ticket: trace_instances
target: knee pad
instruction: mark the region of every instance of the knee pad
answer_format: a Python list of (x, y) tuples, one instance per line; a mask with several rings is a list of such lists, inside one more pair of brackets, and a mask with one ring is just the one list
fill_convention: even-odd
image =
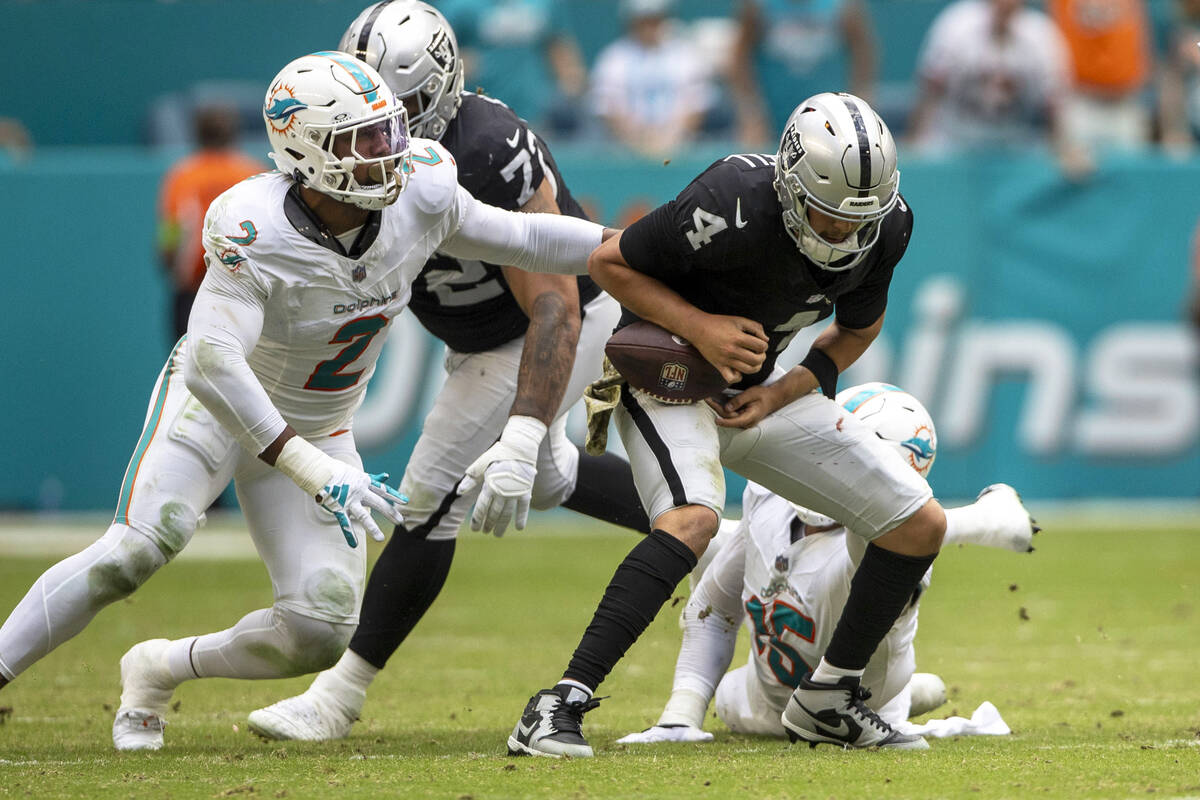
[(87, 568), (88, 592), (92, 600), (99, 604), (107, 604), (128, 596), (139, 587), (169, 559), (154, 540), (125, 525), (114, 524), (105, 535), (91, 547), (95, 549), (96, 558)]
[(279, 631), (283, 658), (290, 674), (298, 675), (322, 671), (334, 665), (345, 651), (356, 628), (356, 623), (337, 623), (305, 616), (287, 608), (276, 606), (272, 609), (276, 627)]

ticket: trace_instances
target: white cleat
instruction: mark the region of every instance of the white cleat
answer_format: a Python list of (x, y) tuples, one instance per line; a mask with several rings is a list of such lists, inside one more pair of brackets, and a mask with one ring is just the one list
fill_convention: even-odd
[(981, 534), (978, 540), (979, 544), (1022, 553), (1033, 551), (1032, 537), (1042, 530), (1023, 505), (1019, 495), (1013, 487), (1003, 483), (997, 483), (982, 489), (976, 501), (976, 505), (987, 509), (988, 529)]
[(113, 740), (115, 748), (122, 751), (157, 750), (163, 746), (163, 729), (166, 724), (164, 716), (175, 686), (166, 663), (166, 652), (170, 640), (156, 639), (135, 644), (120, 660), (120, 669), (122, 689), (121, 702), (113, 724)]
[(163, 730), (167, 723), (161, 716), (152, 712), (139, 709), (128, 709), (122, 708), (115, 717), (112, 732), (114, 746), (119, 751), (156, 751), (161, 749), (164, 743)]
[(248, 725), (252, 732), (266, 739), (274, 740), (327, 741), (345, 738), (349, 735), (354, 720), (332, 706), (306, 692), (252, 712), (248, 715)]
[(947, 700), (946, 688), (944, 682), (938, 675), (930, 673), (914, 673), (910, 679), (908, 686), (910, 693), (910, 706), (908, 717), (917, 717), (930, 712), (944, 704)]

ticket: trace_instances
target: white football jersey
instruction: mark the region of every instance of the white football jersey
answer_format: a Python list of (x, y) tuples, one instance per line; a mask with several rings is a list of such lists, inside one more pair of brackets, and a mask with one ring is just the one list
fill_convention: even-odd
[(246, 360), (274, 405), (302, 436), (327, 435), (347, 426), (361, 402), (392, 321), (408, 302), (412, 282), (440, 243), (457, 227), (460, 209), (456, 203), (457, 173), (449, 154), (436, 143), (427, 143), (430, 156), (417, 163), (408, 184), (395, 203), (382, 209), (376, 240), (356, 259), (320, 246), (297, 231), (285, 214), (284, 201), (293, 180), (275, 172), (244, 181), (218, 197), (205, 219), (204, 240), (208, 270), (206, 280), (228, 293), (262, 306), (262, 333)]
[[(857, 565), (847, 548), (848, 532), (845, 528), (807, 535), (791, 542), (796, 511), (788, 501), (751, 482), (743, 495), (743, 522), (748, 524), (742, 597), (746, 623), (752, 635), (752, 653), (755, 670), (766, 695), (781, 708), (806, 672), (816, 667), (829, 644), (849, 594), (851, 580)], [(892, 668), (913, 658), (912, 644), (917, 628), (917, 607), (910, 604), (893, 626), (869, 662), (862, 684), (872, 691), (872, 708), (884, 704), (902, 688), (912, 670)]]

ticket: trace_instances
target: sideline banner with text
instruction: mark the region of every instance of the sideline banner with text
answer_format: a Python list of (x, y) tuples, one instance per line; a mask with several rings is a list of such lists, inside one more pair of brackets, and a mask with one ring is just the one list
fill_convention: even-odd
[[(902, 161), (901, 189), (916, 218), (911, 247), (895, 274), (883, 335), (839, 385), (877, 379), (895, 382), (925, 401), (937, 423), (940, 448), (930, 482), (942, 498), (968, 498), (993, 481), (1010, 482), (1028, 498), (1195, 498), (1200, 492), (1200, 403), (1196, 333), (1182, 318), (1189, 285), (1191, 236), (1200, 212), (1200, 163), (1149, 157), (1105, 161), (1093, 179), (1076, 185), (1062, 178), (1048, 159), (988, 157), (938, 163)], [(4, 213), (8, 311), (2, 321), (6, 388), (3, 394), (5, 478), (0, 484), (0, 509), (104, 509), (112, 506), (138, 436), (154, 380), (168, 352), (167, 289), (153, 257), (154, 196), (165, 162), (132, 150), (48, 150), (24, 164), (0, 165), (0, 207)], [(356, 419), (356, 435), (368, 467), (399, 475), (441, 381), (443, 351), (408, 314), (397, 318), (365, 403)], [(559, 147), (555, 154), (572, 190), (600, 221), (622, 225), (671, 197), (717, 154), (662, 163)], [(781, 363), (799, 362), (816, 330), (797, 337)], [(582, 434), (582, 414), (574, 413), (570, 430)], [(740, 494), (741, 481), (730, 479), (731, 501)]]

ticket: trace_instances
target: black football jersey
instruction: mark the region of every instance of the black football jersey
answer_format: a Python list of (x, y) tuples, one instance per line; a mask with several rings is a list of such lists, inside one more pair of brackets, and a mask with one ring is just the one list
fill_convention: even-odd
[[(902, 198), (882, 222), (878, 240), (853, 268), (839, 273), (821, 269), (803, 255), (783, 225), (781, 205), (774, 188), (774, 154), (731, 155), (711, 165), (673, 199), (625, 229), (620, 242), (621, 253), (632, 268), (661, 280), (692, 304), (709, 313), (740, 316), (759, 321), (770, 339), (766, 361), (758, 373), (746, 377), (735, 387), (745, 388), (763, 381), (797, 331), (835, 314), (839, 323), (849, 328), (868, 328), (884, 312), (893, 269), (906, 250), (912, 227), (912, 213)], [(626, 309), (621, 320), (622, 327), (638, 318)]]
[[(509, 210), (516, 210), (529, 201), (544, 178), (550, 178), (561, 213), (585, 219), (585, 213), (570, 193), (547, 146), (529, 128), (527, 124), (502, 102), (466, 91), (459, 110), (440, 140), (456, 161), (459, 183), (479, 201)], [(437, 253), (427, 263), (413, 285), (409, 307), (428, 331), (458, 352), (479, 352), (491, 349), (524, 334), (530, 322), (509, 289), (500, 266), (478, 261), (457, 259)], [(582, 275), (578, 281), (581, 306), (597, 296), (600, 290), (588, 277)]]

